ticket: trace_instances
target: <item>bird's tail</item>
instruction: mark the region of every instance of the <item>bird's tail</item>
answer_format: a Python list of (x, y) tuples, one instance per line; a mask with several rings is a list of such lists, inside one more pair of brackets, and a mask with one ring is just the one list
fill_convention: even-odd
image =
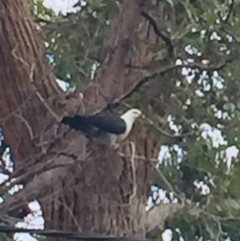
[(82, 132), (85, 133), (89, 132), (91, 129), (91, 125), (88, 119), (88, 117), (79, 115), (76, 115), (72, 117), (68, 116), (64, 116), (61, 121), (61, 123), (62, 123), (69, 126), (71, 128)]

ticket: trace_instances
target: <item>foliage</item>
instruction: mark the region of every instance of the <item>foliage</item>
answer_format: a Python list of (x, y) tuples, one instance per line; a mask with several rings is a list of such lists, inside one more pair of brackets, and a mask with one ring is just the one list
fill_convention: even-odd
[(0, 234), (0, 241), (13, 241), (14, 239), (13, 238), (8, 236), (4, 234)]
[[(155, 70), (165, 65), (171, 65), (178, 60), (185, 65), (190, 63), (191, 67), (183, 69), (177, 68), (156, 76), (128, 99), (128, 104), (133, 105), (141, 100), (141, 106), (154, 125), (149, 126), (150, 134), (158, 136), (168, 146), (170, 155), (159, 166), (159, 171), (165, 176), (164, 180), (160, 176), (154, 181), (158, 186), (169, 191), (169, 186), (179, 201), (189, 201), (199, 206), (199, 215), (177, 214), (169, 220), (166, 225), (174, 230), (178, 227), (184, 240), (206, 240), (219, 238), (219, 241), (228, 236), (236, 240), (240, 239), (239, 220), (240, 194), (239, 190), (240, 176), (239, 159), (238, 155), (227, 161), (226, 149), (234, 146), (238, 147), (240, 143), (239, 137), (240, 127), (239, 122), (240, 110), (239, 93), (240, 86), (239, 79), (239, 60), (235, 57), (239, 54), (240, 2), (211, 0), (200, 1), (180, 0), (153, 0), (148, 2), (146, 12), (154, 18), (157, 25), (172, 41), (174, 48), (174, 57), (168, 56), (167, 48), (162, 44), (148, 46), (150, 56), (155, 56)], [(71, 85), (81, 89), (89, 82), (94, 64), (99, 64), (108, 48), (108, 36), (110, 24), (118, 12), (119, 1), (102, 0), (86, 1), (80, 12), (70, 13), (65, 16), (61, 14), (56, 15), (51, 11), (42, 6), (42, 1), (28, 0), (41, 27), (41, 32), (44, 38), (47, 53), (54, 55), (54, 65), (57, 77), (68, 81)], [(212, 140), (211, 136), (202, 134), (203, 128), (207, 123), (212, 130), (220, 130), (224, 140), (217, 144)], [(193, 184), (196, 180), (209, 186), (210, 192), (205, 194)], [(178, 240), (179, 232), (175, 232), (173, 240)], [(205, 65), (206, 62), (210, 63), (210, 67)]]
[[(73, 13), (68, 13), (65, 17), (60, 13), (56, 15), (45, 7), (40, 0), (37, 5), (37, 8), (35, 3), (31, 3), (33, 9), (38, 9), (34, 11), (34, 12), (37, 17), (37, 21), (42, 25), (42, 34), (45, 42), (46, 52), (54, 56), (54, 64), (56, 75), (59, 79), (63, 79), (69, 82), (73, 87), (77, 83), (78, 86), (83, 87), (88, 83), (92, 72), (93, 65), (96, 64), (99, 58), (103, 59), (104, 52), (103, 47), (107, 47), (107, 42), (103, 41), (106, 39), (110, 25), (111, 20), (117, 15), (118, 9), (118, 2), (112, 1), (111, 2), (105, 1), (87, 1), (85, 6), (82, 7), (81, 12)], [(98, 53), (101, 49), (102, 53)]]

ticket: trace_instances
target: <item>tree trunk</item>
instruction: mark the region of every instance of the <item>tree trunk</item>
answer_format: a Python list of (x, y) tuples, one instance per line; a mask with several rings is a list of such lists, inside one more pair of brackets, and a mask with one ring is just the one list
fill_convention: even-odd
[(154, 140), (149, 137), (146, 129), (139, 120), (127, 142), (121, 146), (119, 153), (106, 147), (89, 146), (87, 140), (80, 134), (58, 123), (59, 119), (53, 113), (61, 117), (64, 113), (75, 112), (81, 107), (81, 112), (92, 113), (102, 110), (107, 104), (106, 98), (113, 101), (119, 100), (134, 84), (143, 74), (140, 70), (126, 68), (125, 64), (142, 65), (147, 65), (152, 59), (147, 58), (147, 42), (141, 43), (141, 51), (133, 56), (133, 47), (136, 43), (135, 34), (149, 42), (156, 42), (156, 37), (152, 35), (147, 35), (148, 23), (141, 18), (140, 12), (144, 2), (139, 0), (130, 1), (124, 0), (118, 17), (113, 25), (109, 42), (113, 50), (108, 55), (98, 71), (91, 85), (87, 86), (82, 103), (76, 97), (68, 100), (56, 83), (55, 78), (44, 60), (43, 50), (40, 39), (35, 26), (29, 15), (23, 0), (8, 1), (0, 0), (2, 11), (1, 15), (0, 58), (1, 87), (0, 92), (0, 118), (4, 136), (11, 147), (15, 163), (15, 172), (13, 177), (17, 178), (17, 183), (24, 183), (24, 189), (12, 197), (8, 198), (3, 206), (10, 212), (35, 199), (39, 200), (42, 206), (47, 228), (70, 230), (89, 231), (100, 233), (110, 233), (116, 235), (143, 236), (149, 231), (158, 226), (163, 227), (164, 221), (169, 214), (181, 207), (181, 205), (160, 205), (157, 211), (145, 212), (145, 208), (149, 186), (153, 178), (154, 164), (149, 160), (157, 157), (160, 145), (159, 140)]

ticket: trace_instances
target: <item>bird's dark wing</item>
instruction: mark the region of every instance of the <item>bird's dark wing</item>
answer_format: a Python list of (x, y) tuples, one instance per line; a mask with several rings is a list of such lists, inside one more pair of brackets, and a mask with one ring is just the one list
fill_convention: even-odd
[(70, 128), (80, 131), (82, 131), (84, 133), (88, 133), (93, 127), (91, 123), (90, 121), (89, 123), (88, 117), (83, 116), (79, 115), (76, 115), (72, 117), (68, 116), (63, 117), (62, 121), (60, 122), (66, 125), (70, 126)]
[(109, 112), (106, 112), (102, 113), (90, 116), (87, 117), (90, 123), (95, 127), (99, 128), (99, 130), (109, 133), (118, 135), (123, 134), (126, 130), (126, 125), (124, 121), (120, 118), (120, 116), (114, 113)]

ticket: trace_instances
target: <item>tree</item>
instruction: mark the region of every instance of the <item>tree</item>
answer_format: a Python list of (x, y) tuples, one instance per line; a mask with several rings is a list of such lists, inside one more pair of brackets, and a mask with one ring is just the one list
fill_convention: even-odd
[[(17, 217), (29, 201), (36, 199), (40, 201), (48, 228), (80, 230), (131, 236), (144, 236), (154, 231), (162, 231), (167, 227), (180, 228), (180, 234), (187, 240), (201, 237), (205, 239), (229, 236), (237, 239), (239, 235), (237, 230), (239, 201), (238, 186), (238, 162), (234, 161), (230, 169), (225, 162), (225, 149), (232, 145), (238, 146), (238, 103), (237, 58), (239, 45), (237, 37), (238, 29), (238, 4), (213, 1), (196, 2), (186, 1), (96, 1), (86, 1), (86, 5), (78, 13), (65, 16), (54, 16), (52, 12), (42, 8), (45, 18), (35, 12), (35, 19), (31, 18), (24, 0), (7, 1), (1, 0), (2, 11), (1, 16), (2, 21), (0, 38), (1, 54), (0, 73), (2, 74), (0, 91), (1, 123), (5, 140), (10, 145), (15, 164), (15, 170), (11, 177), (11, 186), (20, 183), (25, 187), (14, 195), (6, 195), (7, 187), (3, 185), (1, 193), (4, 197), (5, 201), (1, 208), (2, 213)], [(137, 123), (128, 142), (122, 145), (119, 152), (96, 145), (91, 146), (83, 136), (59, 124), (59, 117), (66, 113), (92, 113), (106, 109), (109, 103), (121, 112), (127, 106), (140, 106), (147, 118)], [(161, 204), (146, 213), (145, 208), (150, 186), (153, 182), (160, 187), (172, 192), (178, 203)], [(69, 81), (72, 86), (77, 86), (75, 92), (66, 94), (56, 85), (55, 76), (44, 58), (44, 51), (54, 55), (56, 76)], [(227, 143), (215, 147), (212, 141), (201, 136), (201, 127), (205, 123), (221, 130)], [(161, 145), (168, 145), (172, 157), (165, 161), (156, 169), (157, 156)], [(206, 196), (192, 184), (195, 180), (202, 181), (212, 190)], [(44, 50), (37, 29), (41, 31), (44, 41), (48, 43)], [(97, 70), (90, 84), (91, 74), (97, 65)], [(84, 89), (84, 99), (79, 98), (79, 91)], [(191, 80), (181, 72), (184, 67)], [(175, 130), (169, 126), (169, 118), (175, 126)], [(180, 149), (182, 153), (181, 163), (177, 154)], [(176, 65), (176, 60), (180, 61), (180, 65)]]

